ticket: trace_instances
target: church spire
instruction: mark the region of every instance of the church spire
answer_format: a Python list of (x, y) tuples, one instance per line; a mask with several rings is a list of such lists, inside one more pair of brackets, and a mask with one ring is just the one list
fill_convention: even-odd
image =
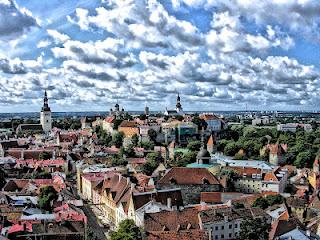
[(51, 111), (49, 106), (48, 103), (47, 91), (45, 90), (44, 96), (43, 103), (42, 111)]
[(182, 110), (182, 105), (181, 105), (179, 93), (178, 92), (176, 104), (176, 108), (177, 112), (183, 111)]

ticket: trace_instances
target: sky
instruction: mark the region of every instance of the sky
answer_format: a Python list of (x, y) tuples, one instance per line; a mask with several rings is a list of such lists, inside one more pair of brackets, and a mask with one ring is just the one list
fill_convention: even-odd
[(44, 89), (48, 91), (49, 101), (52, 111), (107, 111), (117, 102), (127, 110), (142, 110), (146, 106), (154, 111), (175, 108), (176, 94), (180, 93), (182, 105), (185, 111), (201, 110), (205, 111), (242, 110), (246, 108), (257, 110), (287, 110), (320, 111), (320, 0), (314, 0), (67, 0), (0, 0), (0, 112), (19, 112), (40, 111)]

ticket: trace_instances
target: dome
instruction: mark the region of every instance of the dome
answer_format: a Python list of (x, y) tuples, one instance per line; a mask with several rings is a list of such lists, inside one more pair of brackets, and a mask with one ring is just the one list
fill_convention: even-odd
[(208, 153), (207, 149), (203, 149), (205, 148), (201, 149), (198, 153), (197, 156), (198, 160), (200, 158), (207, 158), (211, 157), (209, 151)]

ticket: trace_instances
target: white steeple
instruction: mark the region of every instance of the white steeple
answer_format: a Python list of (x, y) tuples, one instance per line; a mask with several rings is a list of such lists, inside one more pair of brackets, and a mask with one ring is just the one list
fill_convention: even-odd
[(51, 110), (48, 104), (48, 102), (47, 93), (45, 89), (43, 104), (43, 106), (40, 113), (40, 122), (42, 126), (43, 130), (43, 131), (47, 133), (51, 131), (52, 127), (52, 121)]

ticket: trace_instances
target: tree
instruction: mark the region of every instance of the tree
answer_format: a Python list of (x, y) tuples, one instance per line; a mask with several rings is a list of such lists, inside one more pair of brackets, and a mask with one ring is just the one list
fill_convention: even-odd
[(142, 172), (147, 175), (148, 175), (149, 177), (158, 166), (160, 161), (161, 162), (163, 160), (160, 154), (158, 153), (148, 153), (146, 157), (147, 158), (147, 162), (142, 166)]
[(39, 160), (47, 160), (51, 158), (51, 154), (45, 151), (43, 153), (42, 151), (39, 155)]
[(284, 202), (284, 198), (280, 195), (279, 194), (277, 195), (269, 195), (266, 197), (260, 197), (255, 200), (252, 206), (254, 207), (258, 207), (264, 209), (269, 208), (267, 207), (272, 206), (278, 204), (282, 204)]
[(239, 147), (235, 142), (231, 142), (227, 144), (224, 149), (224, 154), (228, 156), (233, 156), (239, 151)]
[(131, 137), (131, 141), (134, 147), (137, 147), (139, 142), (139, 136), (136, 134), (135, 134)]
[(252, 206), (254, 207), (258, 207), (262, 209), (265, 209), (269, 207), (269, 203), (267, 199), (263, 197), (258, 197), (260, 198), (257, 198), (254, 202)]
[(111, 144), (118, 148), (120, 148), (122, 146), (123, 142), (124, 134), (121, 132), (116, 132), (112, 137), (112, 139)]
[(199, 151), (201, 147), (201, 142), (199, 141), (192, 141), (188, 143), (187, 148), (191, 151)]
[(206, 129), (208, 124), (207, 123), (204, 119), (200, 119), (199, 116), (194, 116), (192, 120), (192, 122), (198, 126), (198, 130), (201, 130), (202, 128)]
[(178, 158), (176, 163), (175, 165), (179, 167), (186, 167), (187, 165), (196, 161), (197, 151), (187, 151), (189, 152), (185, 152), (179, 159)]
[(99, 141), (101, 145), (105, 145), (107, 146), (111, 143), (112, 139), (112, 136), (107, 132), (100, 127), (97, 130), (97, 134)]
[(284, 200), (283, 196), (282, 196), (278, 194), (279, 195), (268, 195), (266, 198), (266, 199), (268, 202), (269, 206), (272, 206), (277, 204), (281, 204), (285, 201)]
[(115, 119), (113, 125), (113, 129), (117, 130), (120, 124), (122, 123), (123, 119)]
[(129, 144), (125, 149), (125, 154), (129, 157), (134, 157), (135, 156), (135, 152), (133, 144)]
[(147, 160), (160, 161), (162, 161), (163, 160), (161, 154), (160, 156), (159, 152), (151, 152), (153, 153), (148, 153), (146, 156)]
[(149, 129), (148, 131), (148, 135), (151, 141), (156, 142), (157, 134), (157, 132), (153, 129)]
[(261, 240), (267, 240), (269, 236), (269, 232), (271, 228), (271, 224), (267, 222), (265, 218), (257, 218), (255, 219), (251, 218), (247, 218), (242, 223), (241, 222), (239, 236), (238, 234), (237, 239), (242, 240), (250, 240), (254, 239)]
[(115, 155), (112, 159), (112, 166), (126, 166), (128, 163), (128, 161), (122, 157), (120, 157), (116, 155), (116, 157)]
[(312, 161), (314, 160), (313, 157), (312, 153), (308, 151), (303, 151), (305, 152), (301, 152), (297, 155), (296, 159), (293, 164), (295, 164), (293, 165), (299, 168), (308, 167), (312, 165)]
[(159, 163), (157, 161), (153, 160), (148, 160), (142, 167), (142, 171), (145, 175), (150, 176), (159, 165)]
[(175, 119), (179, 120), (177, 121), (181, 121), (185, 118), (184, 117), (180, 115), (176, 115), (178, 116), (175, 116)]
[(56, 191), (53, 186), (45, 186), (41, 188), (40, 189), (39, 199), (38, 203), (40, 208), (47, 211), (52, 211), (51, 202), (57, 200), (58, 196), (58, 195)]
[(154, 144), (153, 142), (148, 141), (144, 141), (140, 143), (140, 146), (144, 148), (146, 150), (153, 150), (155, 145)]
[(223, 140), (218, 141), (217, 146), (217, 150), (220, 152), (224, 152), (225, 145), (226, 146), (229, 142), (229, 141), (225, 139), (221, 139)]
[(142, 236), (141, 229), (135, 225), (134, 221), (131, 219), (127, 219), (120, 222), (118, 230), (112, 233), (110, 239), (113, 240), (142, 240)]
[(148, 117), (144, 114), (140, 114), (139, 117), (140, 120), (146, 120), (147, 118)]

